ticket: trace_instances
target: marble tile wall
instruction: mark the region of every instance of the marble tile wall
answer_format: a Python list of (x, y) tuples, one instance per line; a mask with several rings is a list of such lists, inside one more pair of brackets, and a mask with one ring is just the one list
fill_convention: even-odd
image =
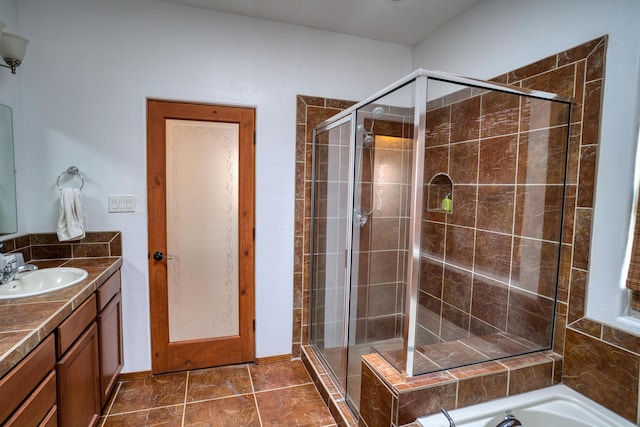
[[(562, 214), (564, 171), (568, 127), (550, 128), (568, 123), (569, 109), (566, 104), (560, 114), (549, 116), (558, 123), (530, 120), (532, 108), (551, 108), (514, 95), (495, 92), (484, 92), (459, 86), (453, 94), (430, 102), (428, 107), (425, 164), (425, 193), (434, 193), (432, 182), (446, 175), (452, 182), (453, 211), (447, 212), (427, 206), (424, 212), (420, 300), (421, 307), (436, 314), (419, 318), (418, 344), (430, 344), (509, 330), (534, 342), (542, 348), (549, 347), (551, 341), (557, 264), (560, 235), (560, 219)], [(559, 170), (554, 175), (537, 171)]]
[(317, 97), (299, 95), (297, 99), (296, 136), (296, 168), (295, 201), (294, 258), (293, 287), (294, 291), (293, 306), (292, 357), (300, 357), (302, 344), (307, 343), (309, 336), (309, 265), (310, 243), (311, 189), (312, 143), (313, 129), (323, 121), (354, 104), (354, 102), (341, 100), (334, 100)]
[(361, 399), (359, 426), (403, 426), (411, 423), (420, 416), (439, 412), (442, 406), (451, 409), (470, 405), (550, 386), (560, 382), (562, 370), (562, 357), (550, 350), (526, 355), (522, 355), (504, 359), (407, 378), (390, 365), (378, 354), (374, 353), (363, 356)]
[[(520, 377), (529, 378), (532, 369), (541, 371), (535, 378), (551, 378), (534, 384), (534, 388), (561, 381), (633, 422), (638, 422), (638, 385), (640, 377), (640, 338), (591, 320), (584, 315), (589, 263), (590, 235), (598, 144), (616, 142), (600, 140), (599, 130), (607, 37), (603, 36), (495, 78), (495, 82), (519, 85), (572, 96), (575, 100), (571, 121), (570, 152), (565, 200), (565, 221), (562, 235), (560, 280), (555, 318), (553, 353), (543, 352), (539, 357), (552, 357), (552, 369), (544, 362), (524, 363), (519, 371), (499, 369), (494, 375), (495, 366), (483, 364), (481, 371), (471, 369), (463, 373), (464, 381), (458, 381), (458, 406), (481, 402), (503, 395), (501, 383), (526, 384), (528, 381), (516, 381)], [(296, 296), (294, 310), (293, 353), (299, 355), (301, 345), (307, 342), (308, 285), (306, 279), (308, 228), (308, 202), (311, 131), (316, 124), (351, 104), (347, 102), (306, 96), (298, 96), (297, 145), (296, 215), (294, 292)], [(384, 364), (371, 372), (378, 383), (389, 391), (391, 398), (403, 386), (385, 377)], [(478, 381), (492, 385), (491, 391), (480, 396), (473, 393), (479, 389), (469, 385)], [(500, 292), (502, 288), (490, 282), (473, 284), (489, 293)], [(421, 381), (436, 381), (440, 374), (420, 376)], [(435, 391), (424, 385), (427, 395), (443, 396), (442, 391)], [(497, 316), (493, 321), (499, 324), (504, 323), (504, 317)], [(500, 140), (495, 145), (509, 146), (508, 140)], [(429, 408), (422, 408), (414, 414), (424, 415)], [(545, 221), (545, 227), (556, 228), (555, 223)], [(444, 397), (437, 397), (432, 402), (445, 402)], [(391, 422), (394, 412), (384, 417)], [(537, 230), (546, 235), (548, 230)]]
[(56, 233), (36, 233), (19, 236), (2, 240), (3, 246), (2, 253), (22, 253), (25, 261), (67, 258), (103, 257), (114, 256), (122, 256), (122, 236), (120, 232), (111, 231), (103, 232), (87, 232), (84, 239), (66, 242), (59, 242)]
[(408, 218), (408, 182), (410, 178), (410, 158), (413, 128), (407, 124), (412, 123), (413, 110), (386, 107), (384, 117), (377, 119), (372, 127), (368, 119), (364, 121), (365, 129), (372, 129), (375, 136), (375, 149), (366, 146), (362, 153), (362, 177), (363, 183), (360, 200), (355, 203), (370, 212), (366, 223), (354, 233), (359, 250), (356, 259), (359, 282), (357, 286), (358, 301), (356, 319), (356, 344), (368, 343), (401, 337), (403, 333), (406, 286), (406, 233)]

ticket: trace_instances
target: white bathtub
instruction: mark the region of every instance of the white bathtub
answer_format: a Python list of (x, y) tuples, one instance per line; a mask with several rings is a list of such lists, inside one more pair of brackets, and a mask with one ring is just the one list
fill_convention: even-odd
[[(635, 427), (635, 425), (586, 397), (563, 385), (558, 385), (547, 388), (450, 411), (450, 415), (456, 423), (456, 427), (495, 427), (503, 420), (507, 410), (511, 410), (512, 414), (522, 423), (523, 427)], [(418, 424), (427, 427), (449, 427), (449, 423), (442, 413), (429, 416), (422, 417), (417, 420)]]

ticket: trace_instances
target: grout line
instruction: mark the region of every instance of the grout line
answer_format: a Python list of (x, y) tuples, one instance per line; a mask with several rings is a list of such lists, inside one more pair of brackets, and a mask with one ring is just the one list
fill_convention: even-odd
[(188, 404), (192, 404), (217, 401), (239, 397), (247, 396), (251, 396), (255, 393), (251, 392), (247, 392), (249, 393), (243, 393), (224, 396), (218, 397), (207, 398), (198, 400), (194, 400), (187, 403)]
[(257, 398), (253, 381), (251, 374), (251, 371), (249, 365), (245, 365), (248, 373), (250, 383), (254, 402), (258, 416), (258, 419), (261, 427), (263, 424), (261, 417), (260, 410), (258, 405)]
[(186, 406), (188, 390), (190, 374), (191, 371), (187, 371), (186, 379), (185, 383), (185, 387), (183, 403), (182, 420), (182, 427), (184, 427), (185, 423), (186, 411)]
[(110, 397), (110, 402), (106, 411), (104, 415), (104, 419), (101, 425), (101, 427), (103, 427), (106, 423), (108, 417), (109, 417), (111, 410), (119, 392), (122, 385), (122, 381), (118, 381), (117, 385), (114, 391), (112, 391), (112, 395)]
[(109, 417), (111, 417), (130, 414), (141, 412), (148, 412), (154, 410), (166, 408), (171, 408), (176, 407), (183, 406), (183, 404), (178, 403), (176, 404), (160, 406), (151, 406), (122, 412), (118, 413), (110, 414)]
[(309, 385), (315, 385), (313, 381), (303, 383), (290, 385), (288, 386), (279, 387), (266, 389), (267, 390), (254, 391), (254, 394), (263, 393), (274, 391), (283, 390)]
[(122, 386), (122, 382), (120, 380), (117, 385), (116, 390), (114, 391), (110, 400), (111, 400), (107, 411), (106, 416), (110, 415), (110, 413), (117, 397), (118, 393), (119, 393)]

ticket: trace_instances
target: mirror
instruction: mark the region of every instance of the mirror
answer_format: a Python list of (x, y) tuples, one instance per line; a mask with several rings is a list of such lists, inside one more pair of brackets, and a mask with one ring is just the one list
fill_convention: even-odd
[(10, 107), (0, 104), (0, 235), (5, 234), (17, 233), (17, 211), (16, 196), (15, 173), (12, 116), (12, 111)]

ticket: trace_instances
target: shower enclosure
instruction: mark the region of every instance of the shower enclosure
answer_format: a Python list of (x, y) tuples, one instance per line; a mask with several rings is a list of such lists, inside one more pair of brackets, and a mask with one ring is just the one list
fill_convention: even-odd
[(419, 70), (324, 122), (314, 130), (311, 229), (309, 343), (332, 373), (342, 395), (355, 412), (359, 408), (361, 355), (375, 351), (408, 377), (551, 348), (562, 238), (571, 101), (566, 97), (436, 72)]

